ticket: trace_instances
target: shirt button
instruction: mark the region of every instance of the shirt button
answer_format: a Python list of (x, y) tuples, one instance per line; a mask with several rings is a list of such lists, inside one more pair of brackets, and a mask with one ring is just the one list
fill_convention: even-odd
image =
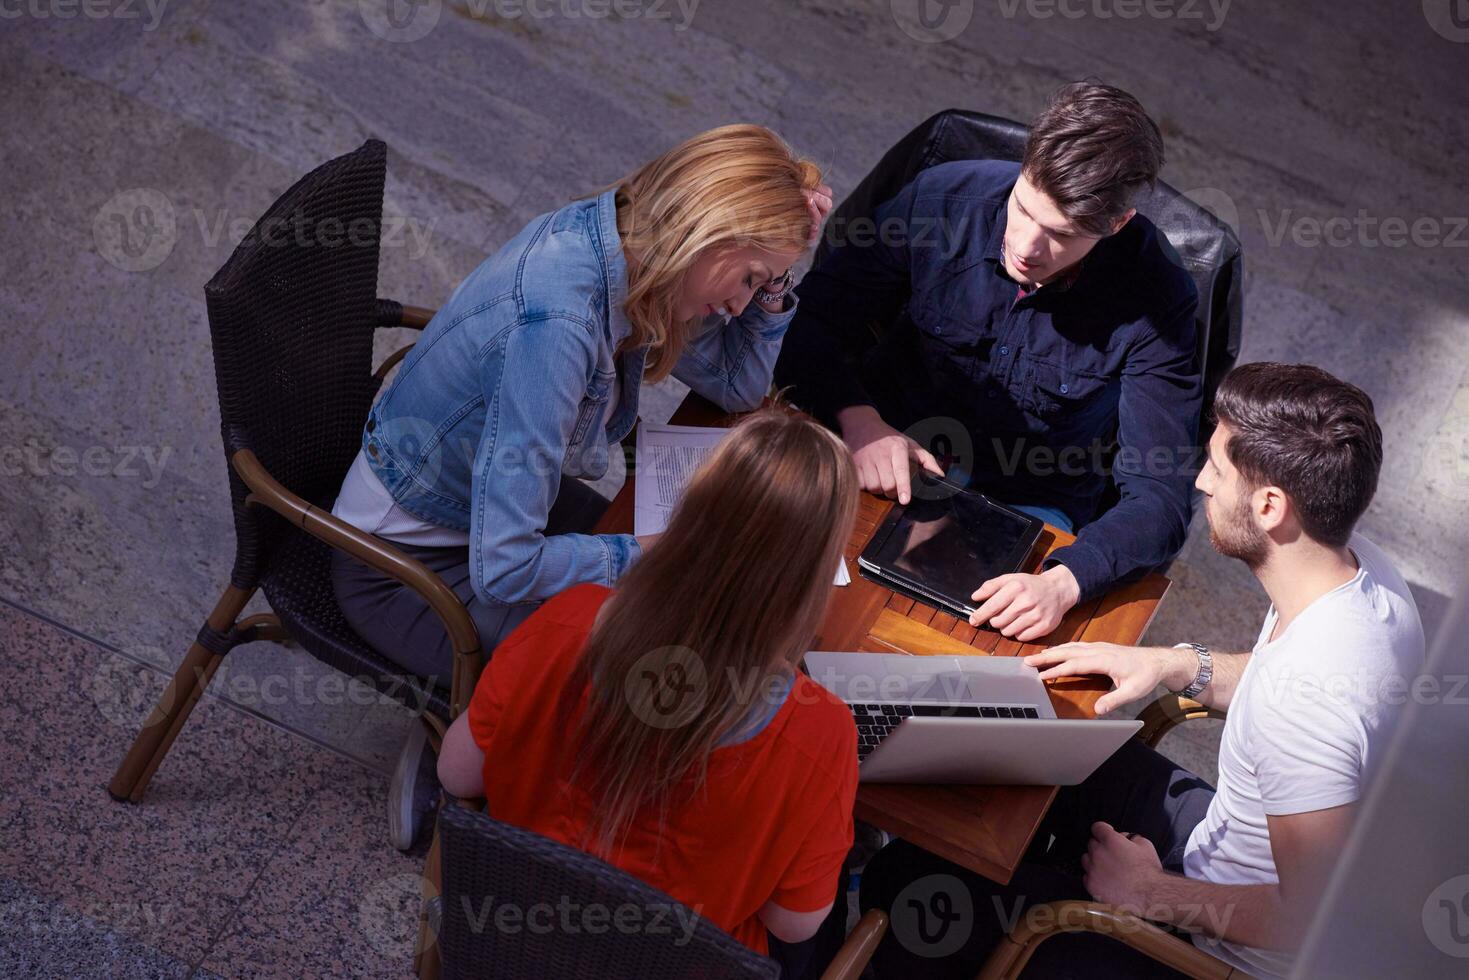
[(1009, 354), (1009, 350), (1008, 346), (1002, 346), (999, 348), (999, 352), (1002, 356)]
[(1061, 383), (1059, 391), (1063, 394), (1069, 392), (1069, 386), (1065, 383)]
[(370, 418), (366, 425), (367, 432), (371, 432), (375, 431), (375, 419)]
[(369, 442), (367, 449), (369, 453), (375, 460), (378, 456), (378, 450), (375, 443)]

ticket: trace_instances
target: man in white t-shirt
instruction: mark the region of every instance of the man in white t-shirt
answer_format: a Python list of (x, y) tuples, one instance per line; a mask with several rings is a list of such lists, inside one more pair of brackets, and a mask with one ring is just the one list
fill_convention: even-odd
[[(970, 975), (1019, 916), (1040, 902), (1087, 897), (1128, 908), (1188, 935), (1208, 953), (1256, 977), (1284, 977), (1340, 856), (1368, 778), (1425, 664), (1425, 641), (1417, 610), (1405, 582), (1379, 548), (1352, 530), (1376, 490), (1382, 439), (1369, 398), (1358, 389), (1310, 366), (1257, 363), (1238, 367), (1222, 383), (1213, 406), (1218, 423), (1196, 484), (1205, 498), (1212, 543), (1219, 552), (1247, 563), (1273, 602), (1254, 649), (1247, 653), (1215, 653), (1196, 643), (1161, 649), (1072, 642), (1026, 659), (1046, 678), (1106, 674), (1115, 686), (1095, 704), (1099, 715), (1150, 694), (1160, 684), (1227, 713), (1220, 749), (1218, 791), (1136, 742), (1124, 748), (1082, 786), (1062, 791), (1027, 860), (1004, 889), (901, 842), (884, 850), (863, 875), (863, 905), (889, 908), (895, 933), (876, 958), (881, 976), (898, 976), (922, 963), (924, 976)], [(1113, 939), (1081, 934), (1055, 937), (1042, 945), (1024, 976), (1178, 977)], [(961, 940), (901, 926), (905, 908), (916, 901), (925, 924), (942, 908), (973, 910)], [(948, 879), (969, 893), (930, 901)], [(1066, 868), (1068, 846), (1080, 867)]]

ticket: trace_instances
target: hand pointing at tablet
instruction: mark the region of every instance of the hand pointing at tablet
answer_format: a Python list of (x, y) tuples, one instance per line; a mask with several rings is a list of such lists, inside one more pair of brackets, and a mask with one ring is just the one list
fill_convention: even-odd
[(915, 463), (933, 475), (941, 477), (945, 474), (935, 457), (911, 438), (887, 425), (874, 408), (868, 405), (855, 405), (836, 413), (843, 439), (852, 453), (861, 489), (896, 499), (901, 504), (909, 504), (911, 497), (911, 464)]

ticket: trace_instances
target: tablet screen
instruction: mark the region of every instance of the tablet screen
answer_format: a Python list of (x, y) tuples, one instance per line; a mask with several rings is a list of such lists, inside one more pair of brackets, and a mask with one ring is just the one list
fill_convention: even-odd
[(1036, 522), (996, 505), (979, 494), (964, 492), (942, 500), (913, 499), (881, 550), (880, 561), (889, 569), (965, 606), (973, 605), (969, 597), (982, 582), (995, 576), (1016, 571), (1027, 555), (1017, 553), (1028, 538), (1034, 541)]

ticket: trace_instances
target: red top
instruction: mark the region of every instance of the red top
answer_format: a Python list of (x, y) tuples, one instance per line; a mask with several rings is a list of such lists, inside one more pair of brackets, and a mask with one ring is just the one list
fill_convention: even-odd
[[(815, 911), (833, 902), (840, 867), (853, 841), (853, 810), (857, 781), (856, 729), (848, 707), (819, 685), (799, 672), (787, 697), (763, 729), (747, 740), (713, 750), (704, 791), (696, 797), (674, 795), (660, 837), (655, 814), (640, 815), (610, 862), (667, 893), (759, 953), (768, 953), (767, 932), (755, 913), (769, 900), (796, 912)], [(575, 729), (587, 702), (584, 692), (569, 726), (559, 723), (554, 706), (585, 643), (597, 611), (612, 592), (604, 586), (580, 584), (549, 600), (500, 644), (480, 680), (468, 709), (469, 727), (484, 756), (484, 781), (490, 815), (571, 846), (579, 846), (592, 809), (590, 796), (568, 779), (576, 763)]]

